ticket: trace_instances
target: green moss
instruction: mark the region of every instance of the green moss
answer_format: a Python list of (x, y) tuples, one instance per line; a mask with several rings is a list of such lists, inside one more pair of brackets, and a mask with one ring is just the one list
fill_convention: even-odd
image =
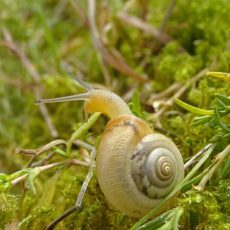
[(230, 224), (225, 214), (223, 214), (221, 205), (215, 197), (211, 191), (206, 191), (201, 193), (197, 191), (193, 190), (192, 190), (184, 194), (183, 193), (183, 198), (180, 198), (180, 202), (181, 204), (185, 209), (185, 214), (182, 219), (183, 228), (194, 229), (228, 229), (230, 225)]
[(6, 224), (10, 223), (15, 219), (17, 218), (17, 213), (20, 209), (19, 205), (20, 197), (17, 195), (10, 194), (1, 192), (0, 195), (0, 217), (1, 215), (0, 222), (0, 228), (3, 229)]
[[(83, 76), (84, 80), (104, 86), (105, 81), (98, 57), (98, 52), (94, 49), (87, 19), (87, 10), (86, 1), (66, 1), (43, 0), (38, 2), (5, 0), (0, 2), (0, 28), (8, 28), (17, 46), (23, 50), (41, 78), (40, 84), (35, 82), (18, 56), (3, 45), (4, 33), (0, 32), (0, 106), (1, 110), (0, 117), (0, 172), (11, 174), (24, 168), (30, 159), (29, 155), (15, 155), (15, 148), (37, 148), (49, 142), (53, 139), (39, 109), (35, 104), (35, 88), (40, 87), (41, 96), (45, 98), (81, 93), (82, 89), (66, 76), (63, 64)], [(126, 1), (97, 2), (97, 21), (99, 29), (107, 48), (119, 51), (132, 69), (138, 73), (148, 76), (150, 80), (147, 84), (141, 84), (115, 70), (109, 65), (105, 65), (112, 83), (106, 86), (120, 95), (131, 92), (134, 87), (138, 89), (142, 106), (139, 106), (139, 98), (133, 97), (133, 109), (135, 113), (146, 118), (146, 111), (152, 112), (152, 105), (144, 99), (150, 98), (152, 93), (160, 92), (177, 82), (183, 85), (205, 67), (215, 71), (230, 72), (229, 62), (230, 58), (229, 46), (230, 28), (230, 5), (228, 0), (190, 1), (177, 0), (172, 10), (172, 14), (166, 24), (164, 30), (173, 40), (162, 46), (153, 36), (120, 21), (116, 15), (126, 7), (126, 13), (140, 18), (159, 29), (170, 1), (151, 0), (147, 1), (131, 1), (127, 6)], [(41, 229), (69, 208), (73, 206), (81, 186), (87, 173), (87, 169), (79, 166), (68, 168), (62, 167), (39, 174), (34, 183), (37, 192), (35, 196), (28, 188), (27, 183), (11, 187), (8, 181), (0, 180), (0, 188), (5, 192), (0, 194), (0, 229), (6, 225), (20, 222), (22, 229)], [(224, 229), (229, 229), (229, 159), (228, 157), (211, 179), (204, 193), (192, 189), (181, 195), (177, 205), (185, 208), (181, 223), (182, 229)], [(216, 121), (196, 124), (197, 116), (175, 105), (160, 117), (162, 128), (175, 142), (181, 151), (185, 161), (210, 142), (218, 143), (214, 154), (224, 149), (229, 143), (230, 134)], [(105, 199), (94, 176), (85, 195), (83, 206), (56, 227), (59, 229), (128, 229), (136, 220), (113, 210)], [(212, 110), (216, 108), (216, 94), (230, 95), (229, 81), (203, 76), (201, 80), (191, 85), (181, 98), (185, 102), (199, 108)], [(58, 138), (68, 140), (72, 134), (85, 120), (82, 102), (47, 104), (49, 115), (59, 134)], [(108, 119), (101, 118), (82, 138), (87, 142), (96, 145)], [(63, 161), (63, 157), (57, 155), (44, 163)], [(74, 149), (72, 157), (82, 159), (78, 150)], [(220, 119), (225, 124), (230, 124), (229, 115)], [(53, 148), (36, 159), (41, 160), (53, 151)], [(211, 162), (210, 158), (202, 170)]]
[[(225, 213), (226, 218), (229, 224), (230, 222), (230, 217), (229, 219), (230, 213), (230, 201), (229, 197), (230, 191), (230, 180), (228, 179), (224, 179), (226, 180), (221, 180), (218, 184), (215, 190), (216, 190), (216, 193), (214, 193), (216, 197), (218, 202), (220, 203), (221, 207), (223, 213)], [(229, 169), (228, 172), (228, 176), (230, 172), (230, 170)]]

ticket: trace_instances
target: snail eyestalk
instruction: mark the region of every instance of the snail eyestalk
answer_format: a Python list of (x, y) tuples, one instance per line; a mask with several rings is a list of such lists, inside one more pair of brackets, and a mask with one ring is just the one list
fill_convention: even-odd
[(53, 103), (61, 102), (72, 101), (85, 101), (89, 99), (89, 93), (86, 92), (86, 93), (75, 95), (67, 96), (56, 98), (44, 99), (40, 99), (35, 101), (36, 104)]
[(76, 95), (68, 96), (57, 98), (45, 99), (41, 99), (36, 101), (36, 104), (45, 103), (52, 103), (68, 101), (77, 101), (81, 100), (85, 101), (84, 106), (85, 112), (90, 113), (100, 112), (104, 114), (110, 118), (114, 118), (120, 116), (120, 115), (129, 114), (131, 115), (132, 113), (125, 101), (117, 95), (109, 91), (105, 90), (102, 90), (94, 89), (84, 93)]
[(72, 72), (71, 71), (67, 71), (70, 77), (76, 81), (87, 91), (93, 90), (94, 88), (89, 85), (89, 84), (82, 80), (78, 77)]

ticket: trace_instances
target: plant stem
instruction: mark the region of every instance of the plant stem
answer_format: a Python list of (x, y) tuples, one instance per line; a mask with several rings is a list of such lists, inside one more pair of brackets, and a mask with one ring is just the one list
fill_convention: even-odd
[(99, 112), (94, 113), (91, 117), (90, 117), (86, 123), (85, 123), (73, 133), (70, 139), (67, 144), (67, 156), (70, 156), (70, 152), (73, 142), (78, 138), (94, 124), (100, 116), (102, 114)]

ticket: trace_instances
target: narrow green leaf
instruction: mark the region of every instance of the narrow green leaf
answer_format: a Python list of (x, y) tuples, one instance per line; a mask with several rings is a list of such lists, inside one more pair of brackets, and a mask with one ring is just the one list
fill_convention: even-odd
[(206, 116), (195, 117), (193, 121), (192, 125), (199, 125), (204, 124), (208, 122), (209, 122), (212, 117), (208, 115)]
[(218, 72), (207, 72), (207, 75), (210, 76), (224, 80), (230, 80), (230, 73)]
[(59, 178), (62, 172), (63, 171), (57, 171), (53, 176), (46, 181), (44, 185), (42, 194), (39, 198), (38, 202), (38, 206), (50, 206), (51, 202), (52, 203), (55, 196), (56, 186)]
[(184, 102), (177, 98), (175, 98), (175, 103), (179, 106), (192, 113), (199, 115), (213, 115), (214, 113), (214, 111), (212, 110), (207, 110), (198, 108), (190, 105)]
[(67, 153), (62, 149), (56, 146), (53, 147), (53, 148), (55, 152), (56, 153), (65, 158), (67, 158)]
[(35, 194), (36, 194), (36, 189), (34, 184), (35, 178), (39, 175), (40, 171), (41, 170), (37, 167), (32, 169), (31, 169), (29, 174), (28, 175), (28, 184), (31, 191)]
[(135, 91), (132, 98), (132, 102), (130, 103), (132, 112), (136, 115), (140, 117), (142, 116), (141, 110), (140, 101), (139, 93), (136, 91)]
[(101, 113), (99, 112), (94, 113), (90, 118), (89, 118), (87, 122), (82, 125), (74, 132), (70, 138), (70, 139), (67, 144), (67, 154), (69, 157), (70, 153), (70, 150), (72, 145), (74, 141), (86, 132), (97, 120), (100, 117)]
[(172, 229), (174, 230), (178, 230), (179, 228), (179, 222), (180, 218), (184, 211), (183, 208), (178, 208), (173, 219)]

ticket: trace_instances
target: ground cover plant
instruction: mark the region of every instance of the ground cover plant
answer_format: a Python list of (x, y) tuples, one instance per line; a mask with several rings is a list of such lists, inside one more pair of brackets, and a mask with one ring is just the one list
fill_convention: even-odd
[(89, 183), (81, 207), (56, 225), (55, 229), (221, 229), (230, 229), (230, 157), (230, 40), (229, 15), (230, 5), (228, 0), (215, 1), (175, 0), (88, 1), (62, 0), (21, 1), (3, 0), (0, 4), (0, 143), (0, 229), (44, 229), (54, 220), (74, 205), (89, 169), (90, 149), (83, 142), (95, 147), (97, 146), (108, 119), (98, 113), (91, 115), (84, 113), (82, 102), (69, 102), (36, 105), (35, 101), (41, 98), (52, 98), (85, 92), (83, 88), (76, 80), (75, 76), (88, 83), (91, 87), (110, 90), (123, 98), (128, 104), (133, 113), (142, 118), (156, 131), (170, 137), (180, 149), (185, 162), (189, 161), (195, 154), (201, 153), (186, 170), (185, 179), (164, 199), (163, 204), (168, 202), (173, 195), (177, 194), (173, 204), (160, 215), (156, 215), (158, 207), (142, 218), (132, 218), (114, 209), (106, 200), (99, 186), (95, 173)]

